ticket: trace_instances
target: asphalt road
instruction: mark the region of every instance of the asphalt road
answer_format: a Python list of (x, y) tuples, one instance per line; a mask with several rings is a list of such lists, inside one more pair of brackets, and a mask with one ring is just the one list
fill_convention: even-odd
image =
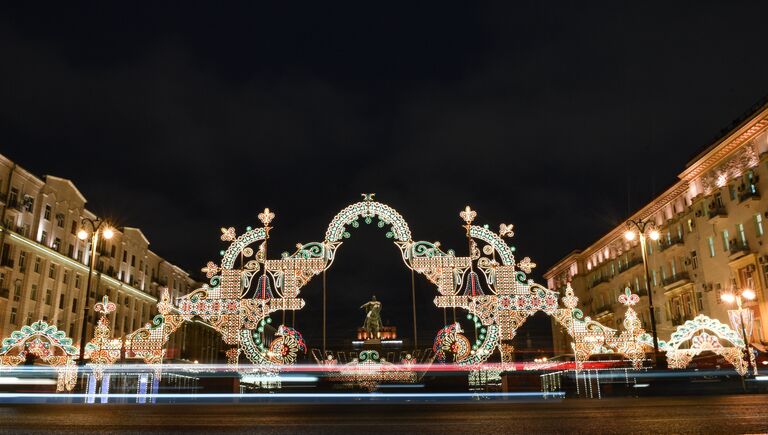
[(391, 435), (409, 433), (529, 433), (705, 433), (709, 434), (768, 433), (768, 396), (763, 395), (669, 398), (627, 398), (595, 400), (577, 399), (532, 403), (468, 402), (464, 403), (364, 404), (284, 404), (87, 405), (77, 404), (0, 405), (0, 432), (39, 433), (51, 431), (74, 433), (96, 432), (133, 433), (298, 433), (306, 434), (333, 433), (385, 433)]

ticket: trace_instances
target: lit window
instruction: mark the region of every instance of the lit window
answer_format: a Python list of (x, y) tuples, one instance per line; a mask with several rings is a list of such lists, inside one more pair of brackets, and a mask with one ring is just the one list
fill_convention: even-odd
[(723, 250), (725, 251), (729, 251), (730, 247), (729, 233), (728, 230), (723, 230), (722, 234), (723, 246)]
[(710, 255), (710, 257), (714, 257), (715, 255), (715, 247), (714, 236), (709, 236), (707, 240), (708, 240), (708, 244)]
[(763, 223), (763, 218), (762, 214), (759, 213), (755, 215), (755, 219), (756, 231), (758, 236), (763, 236), (764, 232)]

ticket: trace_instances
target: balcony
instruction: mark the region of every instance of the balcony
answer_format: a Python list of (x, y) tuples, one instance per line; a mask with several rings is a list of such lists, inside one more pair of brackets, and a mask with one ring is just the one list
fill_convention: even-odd
[(739, 203), (747, 201), (756, 201), (760, 199), (760, 195), (759, 191), (755, 185), (750, 185), (739, 193), (738, 197)]
[(664, 239), (659, 241), (659, 247), (660, 251), (664, 251), (676, 245), (683, 246), (684, 242), (683, 238), (681, 237), (675, 237), (668, 240)]
[[(589, 288), (593, 288), (603, 283), (605, 283), (609, 282), (613, 278), (609, 276), (602, 276), (593, 280)], [(161, 283), (162, 286), (166, 285)]]
[(729, 259), (732, 260), (742, 257), (750, 253), (750, 250), (747, 242), (737, 239), (733, 239), (729, 241)]
[(8, 207), (9, 208), (15, 209), (21, 211), (23, 210), (23, 204), (16, 199), (10, 199), (7, 205)]
[(727, 211), (725, 207), (721, 205), (716, 205), (713, 203), (711, 203), (709, 209), (707, 216), (709, 221), (714, 223), (722, 219), (727, 218)]
[(642, 259), (641, 257), (637, 257), (629, 260), (629, 262), (624, 264), (621, 264), (618, 268), (619, 273), (632, 269), (633, 267), (637, 265), (642, 264)]
[(662, 285), (667, 291), (672, 289), (686, 284), (691, 282), (689, 274), (686, 270), (675, 274), (662, 280)]

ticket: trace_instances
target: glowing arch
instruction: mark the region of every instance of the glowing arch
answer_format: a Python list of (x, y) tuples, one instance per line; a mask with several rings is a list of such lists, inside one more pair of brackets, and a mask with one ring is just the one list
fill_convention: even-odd
[[(466, 309), (480, 332), (470, 351), (462, 354), (456, 362), (460, 364), (480, 364), (498, 348), (504, 361), (512, 348), (501, 343), (513, 339), (517, 329), (531, 315), (540, 310), (552, 316), (558, 311), (558, 294), (525, 277), (535, 265), (528, 257), (516, 263), (513, 249), (502, 238), (512, 236), (512, 226), (502, 224), (497, 234), (486, 226), (471, 225), (476, 213), (468, 208), (461, 213), (471, 245), (470, 256), (456, 256), (452, 250), (443, 251), (438, 242), (414, 241), (408, 223), (394, 208), (373, 200), (372, 195), (365, 195), (364, 200), (349, 205), (334, 216), (328, 227), (323, 241), (298, 244), (295, 252), (282, 254), (281, 259), (268, 259), (264, 243), (269, 239), (270, 223), (274, 215), (268, 208), (258, 216), (264, 226), (257, 228), (247, 228), (244, 234), (237, 236), (234, 228), (222, 228), (221, 240), (231, 243), (222, 253), (220, 265), (210, 261), (204, 269), (211, 283), (178, 300), (179, 316), (185, 321), (198, 316), (220, 331), (225, 342), (236, 347), (230, 354), (233, 361), (241, 353), (256, 363), (277, 363), (257, 333), (272, 312), (303, 309), (305, 302), (299, 296), (302, 287), (333, 264), (338, 247), (350, 236), (349, 227), (357, 228), (362, 222), (388, 228), (386, 234), (400, 250), (404, 265), (423, 275), (437, 287), (436, 307)], [(260, 297), (243, 297), (256, 281), (260, 287)], [(235, 266), (239, 259), (242, 266)]]
[[(710, 351), (722, 356), (733, 365), (736, 371), (743, 376), (747, 370), (747, 365), (743, 355), (745, 344), (742, 338), (728, 326), (715, 319), (702, 315), (698, 315), (693, 319), (687, 321), (673, 332), (668, 343), (659, 343), (666, 352), (669, 368), (685, 368), (695, 356), (705, 351)], [(686, 348), (680, 348), (686, 343), (691, 344)], [(724, 347), (723, 342), (731, 344)]]
[(58, 330), (56, 326), (50, 325), (43, 321), (38, 321), (11, 333), (10, 337), (4, 339), (0, 348), (0, 365), (17, 365), (25, 361), (28, 354), (39, 358), (45, 363), (57, 368), (58, 376), (57, 391), (71, 391), (75, 384), (77, 372), (74, 359), (78, 354), (78, 349), (72, 345), (72, 340), (62, 331)]

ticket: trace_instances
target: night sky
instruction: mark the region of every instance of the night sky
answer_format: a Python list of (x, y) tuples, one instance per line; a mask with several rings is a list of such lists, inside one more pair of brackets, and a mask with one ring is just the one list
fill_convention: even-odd
[[(332, 215), (367, 191), (402, 212), (417, 240), (441, 241), (443, 246), (467, 254), (458, 213), (467, 203), (477, 210), (479, 224), (515, 223), (518, 257), (529, 256), (539, 264), (535, 277), (574, 248), (583, 248), (624, 219), (627, 214), (673, 183), (687, 161), (721, 134), (721, 130), (768, 93), (765, 33), (768, 17), (767, 2), (714, 4), (695, 2), (589, 4), (538, 2), (474, 5), (365, 2), (301, 4), (296, 3), (199, 6), (183, 2), (139, 8), (124, 2), (96, 2), (85, 7), (69, 3), (9, 2), (0, 7), (0, 152), (38, 175), (51, 174), (72, 179), (89, 201), (89, 208), (124, 225), (142, 228), (155, 252), (194, 273), (210, 259), (219, 260), (219, 227), (257, 225), (257, 213), (268, 205), (277, 215), (270, 245), (272, 258), (300, 242), (321, 241)], [(330, 339), (349, 338), (364, 316), (359, 307), (374, 293), (384, 302), (384, 319), (411, 337), (410, 276), (385, 232), (372, 225), (354, 230), (328, 275)], [(436, 291), (417, 275), (419, 334), (425, 344), (442, 325), (442, 313), (430, 303)], [(321, 280), (316, 279), (303, 291), (309, 306), (299, 313), (296, 326), (315, 347), (319, 344)], [(519, 336), (547, 334), (549, 324), (541, 319)]]

